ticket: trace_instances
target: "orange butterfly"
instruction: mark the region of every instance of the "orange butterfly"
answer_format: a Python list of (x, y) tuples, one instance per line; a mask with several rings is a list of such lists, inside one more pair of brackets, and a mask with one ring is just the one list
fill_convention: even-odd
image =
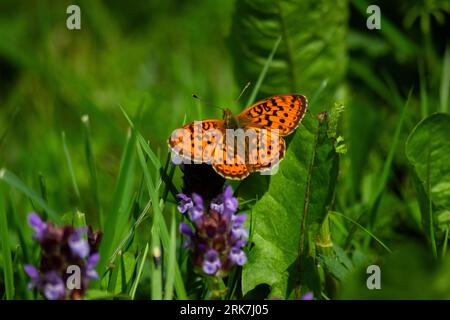
[(225, 178), (241, 180), (248, 176), (252, 172), (270, 170), (284, 157), (285, 149), (285, 142), (282, 137), (290, 134), (297, 128), (307, 109), (308, 103), (306, 96), (296, 94), (290, 95), (278, 95), (262, 100), (247, 108), (238, 115), (233, 115), (229, 109), (224, 110), (223, 120), (216, 119), (197, 121), (186, 125), (174, 131), (168, 141), (169, 146), (175, 155), (184, 161), (211, 164), (216, 172)]

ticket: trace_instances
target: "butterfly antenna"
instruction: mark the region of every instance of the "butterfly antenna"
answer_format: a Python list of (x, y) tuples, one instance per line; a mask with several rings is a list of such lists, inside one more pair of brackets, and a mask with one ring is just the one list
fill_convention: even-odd
[(235, 102), (239, 101), (239, 100), (242, 96), (248, 87), (250, 86), (251, 82), (248, 82), (242, 90), (239, 95), (236, 99)]
[(212, 105), (207, 101), (201, 98), (197, 95), (196, 94), (192, 94), (192, 97), (199, 100), (202, 103), (206, 106), (208, 105), (221, 110), (223, 111), (223, 108), (222, 108), (215, 106)]

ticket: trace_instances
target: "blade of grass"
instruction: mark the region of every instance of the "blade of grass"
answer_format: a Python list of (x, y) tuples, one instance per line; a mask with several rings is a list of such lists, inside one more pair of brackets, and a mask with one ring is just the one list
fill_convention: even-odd
[(312, 97), (309, 102), (310, 105), (314, 105), (314, 103), (323, 92), (327, 86), (328, 84), (328, 80), (323, 80), (320, 85), (319, 87), (314, 93)]
[(119, 252), (115, 258), (114, 261), (114, 265), (110, 270), (110, 275), (107, 288), (108, 292), (115, 294), (117, 283), (118, 275), (120, 268), (118, 260), (119, 261), (120, 261), (122, 254), (122, 252)]
[(445, 230), (444, 242), (443, 243), (442, 252), (441, 254), (442, 258), (445, 258), (447, 254), (447, 247), (449, 236), (449, 228), (448, 224)]
[(153, 221), (151, 230), (153, 263), (151, 270), (152, 277), (151, 278), (151, 299), (162, 300), (162, 280), (161, 259), (160, 236), (160, 228), (159, 219), (163, 219), (161, 210), (159, 204), (159, 196), (151, 178), (146, 164), (144, 155), (139, 144), (136, 145), (139, 160), (144, 174), (153, 210)]
[(390, 150), (383, 166), (382, 174), (378, 183), (379, 187), (375, 195), (371, 200), (370, 205), (370, 211), (369, 230), (373, 227), (376, 217), (378, 209), (379, 203), (384, 192), (389, 176), (397, 147), (399, 143), (401, 133), (410, 101), (412, 93), (412, 88), (409, 93), (406, 101), (404, 104), (403, 109), (396, 127), (393, 139), (391, 142)]
[(67, 146), (65, 133), (63, 130), (62, 135), (62, 137), (63, 149), (66, 160), (70, 175), (72, 183), (73, 188), (79, 204), (80, 202), (81, 204), (81, 199), (79, 190), (75, 175), (71, 158), (69, 150)]
[[(42, 199), (46, 202), (48, 202), (48, 200), (46, 184), (45, 178), (41, 172), (39, 172), (38, 176), (39, 182), (39, 186)], [(44, 220), (47, 220), (48, 216), (48, 215), (44, 208), (42, 211), (42, 215)]]
[(425, 64), (423, 60), (419, 60), (419, 69), (420, 89), (420, 100), (421, 118), (424, 119), (429, 114), (428, 105), (428, 104), (427, 83), (425, 73)]
[(141, 278), (148, 253), (149, 245), (147, 242), (146, 245), (141, 256), (139, 265), (137, 269), (137, 273), (132, 286), (130, 290), (130, 294), (131, 300), (134, 300), (138, 285)]
[[(159, 202), (158, 197), (151, 178), (147, 170), (143, 153), (140, 144), (137, 144), (137, 151), (138, 155), (143, 170), (147, 185), (154, 212), (154, 220), (156, 216), (157, 217), (155, 222), (159, 223), (159, 228), (158, 232), (160, 232), (162, 244), (165, 252), (169, 252), (170, 244), (170, 237), (168, 229), (164, 219), (161, 214), (164, 203), (163, 201)], [(175, 286), (177, 294), (179, 299), (186, 299), (186, 293), (180, 271), (178, 265), (176, 265), (175, 276)]]
[[(141, 164), (145, 164), (145, 159), (141, 151), (144, 150), (148, 156), (154, 166), (159, 170), (162, 168), (161, 164), (159, 160), (146, 142), (143, 136), (138, 132), (137, 128), (133, 123), (123, 108), (119, 106), (132, 129), (133, 127), (138, 137), (139, 143), (137, 146), (138, 154)], [(180, 270), (178, 264), (175, 264), (175, 288), (177, 295), (177, 299), (187, 299), (187, 296)], [(162, 244), (165, 251), (169, 248), (170, 238), (168, 229), (164, 219), (158, 219), (160, 224), (160, 232)], [(144, 176), (146, 179), (148, 185), (152, 185), (152, 182), (150, 176), (146, 174), (146, 165), (143, 166)], [(161, 199), (160, 208), (161, 212), (164, 204), (164, 199)], [(166, 181), (166, 187), (170, 187), (171, 181)], [(160, 184), (156, 187), (159, 189)]]
[(8, 212), (10, 217), (12, 217), (14, 225), (16, 231), (18, 236), (21, 249), (23, 253), (25, 263), (30, 263), (30, 257), (27, 244), (26, 239), (23, 228), (25, 227), (23, 221), (21, 221), (20, 216), (17, 214), (14, 203), (11, 198), (11, 197), (12, 196), (8, 197)]
[(175, 277), (176, 252), (176, 224), (175, 213), (172, 209), (172, 220), (170, 234), (170, 239), (168, 251), (169, 251), (168, 256), (169, 257), (167, 265), (166, 278), (164, 300), (172, 300), (173, 296), (173, 289)]
[[(116, 237), (126, 226), (119, 223), (126, 218), (125, 213), (123, 218), (118, 216), (122, 214), (121, 208), (126, 207), (124, 204), (127, 200), (125, 196), (126, 195), (127, 185), (132, 175), (132, 168), (134, 160), (134, 150), (136, 143), (136, 131), (131, 129), (131, 133), (128, 138), (125, 145), (115, 189), (113, 196), (113, 202), (105, 223), (104, 231), (105, 229), (104, 237), (101, 244), (100, 250), (101, 256), (98, 268), (102, 274), (105, 269), (112, 250), (116, 244)], [(141, 113), (138, 110), (138, 115)]]
[(449, 105), (448, 101), (450, 88), (450, 49), (449, 45), (446, 49), (444, 56), (443, 63), (442, 75), (440, 89), (440, 111), (444, 113), (450, 112), (449, 111)]
[(156, 169), (156, 170), (160, 170), (162, 167), (160, 162), (158, 158), (154, 152), (151, 149), (147, 143), (145, 139), (137, 130), (135, 126), (135, 125), (126, 112), (123, 107), (119, 105), (119, 107), (124, 115), (129, 124), (131, 128), (136, 129), (137, 133), (138, 140), (145, 152), (148, 154), (149, 158)]
[(267, 59), (254, 87), (249, 98), (248, 97), (247, 104), (245, 105), (249, 106), (252, 105), (255, 101), (257, 95), (267, 73), (268, 69), (271, 64), (282, 38), (280, 35), (277, 40), (276, 40), (272, 50)]
[(5, 291), (6, 299), (10, 300), (14, 299), (14, 290), (15, 292), (14, 283), (14, 278), (11, 252), (9, 235), (8, 228), (8, 224), (7, 213), (4, 207), (3, 199), (3, 195), (0, 194), (0, 236), (2, 249), (3, 265), (4, 280), (5, 286)]
[(98, 186), (96, 165), (94, 155), (92, 143), (92, 136), (89, 116), (84, 114), (81, 118), (84, 134), (85, 153), (90, 175), (90, 183), (91, 191), (93, 195), (98, 214), (99, 224), (102, 227), (104, 224), (104, 220), (103, 213), (99, 198)]
[(350, 218), (339, 212), (333, 211), (331, 211), (330, 214), (336, 216), (340, 216), (354, 224), (356, 226), (363, 230), (365, 232), (376, 241), (385, 249), (390, 253), (392, 252), (390, 248), (386, 245), (377, 237), (369, 230), (364, 227), (356, 221)]
[(0, 179), (12, 187), (23, 193), (25, 195), (30, 199), (36, 203), (47, 212), (49, 216), (54, 222), (58, 223), (60, 220), (60, 218), (54, 210), (50, 208), (47, 204), (38, 194), (23, 183), (19, 178), (9, 171), (6, 168), (0, 169)]

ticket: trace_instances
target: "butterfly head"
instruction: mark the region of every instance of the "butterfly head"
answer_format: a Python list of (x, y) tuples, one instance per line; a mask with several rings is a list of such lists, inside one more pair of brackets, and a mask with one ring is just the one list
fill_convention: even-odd
[(227, 108), (223, 109), (223, 118), (225, 121), (226, 127), (231, 129), (235, 129), (239, 128), (239, 123), (237, 117), (234, 115), (233, 114), (231, 110)]

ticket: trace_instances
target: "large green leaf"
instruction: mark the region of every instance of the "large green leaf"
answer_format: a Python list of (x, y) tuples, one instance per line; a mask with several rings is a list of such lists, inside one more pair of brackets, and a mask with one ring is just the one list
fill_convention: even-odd
[(320, 0), (241, 0), (236, 2), (236, 7), (233, 19), (232, 39), (237, 80), (241, 86), (249, 81), (255, 82), (279, 36), (283, 38), (259, 92), (259, 98), (275, 94), (299, 92), (311, 98), (325, 80), (328, 84), (328, 88), (312, 107), (316, 111), (321, 111), (335, 101), (335, 93), (345, 72), (347, 61), (345, 49), (345, 38), (347, 27), (347, 0), (330, 1)]
[(247, 293), (259, 285), (266, 284), (271, 288), (270, 296), (288, 298), (297, 295), (300, 291), (311, 290), (318, 292), (319, 287), (315, 265), (314, 241), (320, 226), (327, 213), (329, 206), (332, 202), (338, 169), (338, 156), (335, 150), (335, 143), (334, 138), (328, 135), (328, 122), (326, 113), (322, 113), (316, 118), (309, 113), (305, 118), (290, 143), (285, 158), (280, 164), (278, 172), (270, 178), (268, 190), (255, 205), (252, 212), (255, 223), (252, 239), (254, 246), (249, 253), (249, 262), (244, 266), (242, 284), (243, 294)]
[(421, 121), (412, 131), (406, 143), (406, 154), (413, 170), (413, 176), (418, 195), (419, 203), (421, 208), (423, 225), (426, 233), (430, 240), (434, 242), (434, 229), (435, 219), (440, 213), (444, 214), (450, 212), (450, 163), (447, 158), (450, 154), (450, 114), (436, 113)]

